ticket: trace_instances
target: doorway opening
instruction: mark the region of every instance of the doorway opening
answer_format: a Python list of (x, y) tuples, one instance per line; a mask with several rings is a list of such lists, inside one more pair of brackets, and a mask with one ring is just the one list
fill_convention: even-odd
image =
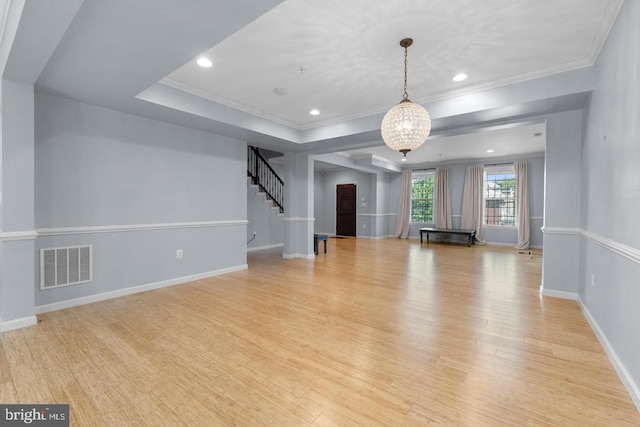
[(336, 235), (341, 236), (356, 236), (356, 184), (338, 184), (336, 187)]

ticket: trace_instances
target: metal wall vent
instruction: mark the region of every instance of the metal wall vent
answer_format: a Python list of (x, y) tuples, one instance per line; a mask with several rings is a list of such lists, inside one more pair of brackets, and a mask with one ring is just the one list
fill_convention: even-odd
[(40, 249), (40, 262), (41, 290), (73, 285), (92, 281), (93, 270), (92, 255), (92, 245), (82, 246)]

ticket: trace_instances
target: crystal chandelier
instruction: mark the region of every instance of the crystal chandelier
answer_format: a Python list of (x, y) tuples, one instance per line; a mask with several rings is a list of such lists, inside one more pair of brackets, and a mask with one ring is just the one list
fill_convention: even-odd
[(420, 105), (413, 102), (408, 99), (407, 86), (407, 48), (412, 45), (413, 41), (411, 38), (406, 38), (400, 41), (400, 46), (404, 48), (404, 90), (403, 99), (396, 105), (387, 112), (382, 121), (381, 128), (381, 132), (383, 140), (387, 146), (404, 154), (405, 158), (408, 152), (417, 148), (423, 144), (430, 132), (431, 128), (431, 120), (427, 111)]

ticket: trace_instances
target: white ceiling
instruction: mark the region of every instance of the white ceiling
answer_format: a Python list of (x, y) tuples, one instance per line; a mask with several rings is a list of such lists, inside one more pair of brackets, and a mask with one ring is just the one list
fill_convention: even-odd
[[(547, 114), (584, 108), (593, 89), (593, 64), (624, 0), (366, 0), (258, 0), (178, 2), (174, 0), (68, 0), (64, 2), (0, 1), (0, 11), (4, 11), (0, 45), (0, 62), (6, 62), (2, 77), (32, 85), (40, 92), (217, 134), (277, 152), (308, 152), (325, 159), (338, 159), (336, 164), (364, 166), (363, 157), (385, 158), (398, 170), (400, 156), (383, 146), (379, 129), (383, 114), (402, 98), (403, 51), (398, 41), (407, 36), (416, 40), (409, 50), (409, 97), (427, 107), (432, 116), (432, 134), (422, 148), (409, 153), (408, 165), (486, 158), (489, 147), (497, 151), (490, 157), (518, 156), (541, 152), (545, 135), (532, 139)], [(201, 55), (208, 55), (215, 64), (209, 69), (198, 68), (194, 60)], [(451, 77), (462, 70), (470, 79), (456, 84)], [(322, 113), (314, 117), (307, 113), (317, 107)], [(285, 89), (286, 95), (273, 94), (275, 88)]]
[[(297, 129), (307, 129), (386, 111), (402, 98), (403, 49), (399, 45), (399, 39), (412, 36), (414, 43), (409, 49), (409, 96), (413, 101), (421, 103), (592, 65), (622, 2), (618, 0), (419, 0), (325, 0), (321, 1), (287, 0), (201, 54), (213, 60), (213, 67), (203, 70), (193, 59), (163, 79), (162, 83)], [(465, 72), (470, 76), (466, 81), (457, 83), (450, 80), (457, 72)], [(320, 116), (309, 116), (312, 107), (321, 110)], [(273, 94), (275, 88), (286, 90), (284, 95)]]
[[(454, 136), (428, 139), (420, 148), (409, 153), (403, 165), (424, 165), (469, 160), (511, 158), (545, 153), (545, 123), (534, 124), (487, 130)], [(386, 146), (379, 146), (364, 149), (348, 151), (337, 153), (354, 160), (366, 158), (372, 155), (385, 159), (398, 165), (402, 158), (402, 154), (391, 149)]]

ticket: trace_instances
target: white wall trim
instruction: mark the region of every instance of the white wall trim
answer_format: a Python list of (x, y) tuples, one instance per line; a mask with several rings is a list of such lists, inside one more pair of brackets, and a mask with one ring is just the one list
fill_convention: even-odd
[(578, 297), (577, 301), (580, 308), (604, 349), (615, 370), (629, 393), (638, 411), (640, 411), (640, 389), (633, 379), (620, 359), (604, 333), (580, 297)]
[(358, 235), (357, 238), (360, 238), (374, 240), (381, 240), (383, 239), (395, 237), (396, 236), (391, 235), (375, 236), (370, 236)]
[(517, 226), (496, 225), (489, 225), (483, 224), (482, 226), (482, 230), (500, 230), (513, 232), (518, 230)]
[(311, 260), (315, 259), (315, 255), (314, 253), (310, 254), (285, 254), (283, 253), (282, 257), (285, 259), (291, 259), (300, 258), (304, 259)]
[(4, 9), (0, 11), (2, 13), (0, 16), (0, 45), (1, 45), (4, 37), (4, 33), (6, 28), (6, 24), (8, 19), (9, 14), (9, 10), (11, 6), (11, 0), (6, 0)]
[[(530, 220), (543, 220), (544, 218), (545, 217), (539, 216), (530, 216)], [(451, 214), (452, 218), (461, 218), (462, 216), (463, 215), (457, 214)]]
[(283, 242), (278, 244), (266, 245), (262, 246), (247, 248), (247, 252), (250, 252), (263, 250), (275, 248), (279, 247), (283, 247), (284, 246)]
[(555, 227), (543, 226), (542, 228), (541, 226), (541, 231), (546, 234), (572, 235), (580, 235), (582, 231), (581, 229), (577, 228)]
[(616, 19), (621, 9), (624, 2), (614, 2), (608, 3), (603, 14), (600, 17), (600, 21), (597, 30), (597, 35), (592, 38), (588, 53), (588, 57), (591, 64), (595, 63), (607, 39), (607, 37), (616, 21)]
[(183, 82), (167, 77), (166, 77), (156, 84), (167, 86), (178, 90), (186, 92), (199, 97), (207, 99), (214, 102), (222, 104), (230, 108), (236, 109), (286, 126), (294, 129), (301, 130), (300, 126), (295, 123), (287, 121), (273, 115), (268, 114), (260, 110), (250, 108), (245, 105), (228, 100), (230, 99), (220, 98), (212, 95), (210, 91), (205, 91)]
[(640, 263), (640, 250), (631, 247), (596, 234), (585, 230), (582, 230), (581, 234), (586, 238), (601, 246), (626, 258), (637, 263)]
[(39, 236), (50, 236), (62, 235), (85, 234), (110, 233), (140, 231), (176, 229), (201, 228), (228, 226), (237, 226), (249, 224), (247, 220), (227, 220), (225, 221), (214, 221), (192, 222), (144, 224), (126, 225), (101, 226), (79, 227), (48, 228), (36, 230)]
[(19, 232), (0, 232), (0, 241), (8, 241), (29, 240), (34, 240), (38, 237), (38, 233), (35, 231), (21, 231)]
[(604, 237), (586, 230), (575, 228), (551, 227), (545, 226), (541, 228), (544, 234), (573, 235), (579, 235), (599, 245), (604, 248), (609, 250), (637, 263), (640, 263), (640, 250)]
[(314, 222), (315, 220), (315, 218), (304, 218), (288, 217), (284, 217), (282, 220), (285, 222)]
[(0, 333), (8, 331), (22, 328), (34, 325), (38, 322), (36, 316), (27, 316), (29, 317), (20, 318), (4, 322), (0, 317)]
[(578, 295), (577, 293), (562, 291), (553, 290), (545, 289), (542, 284), (540, 287), (540, 291), (541, 295), (551, 297), (559, 298), (563, 299), (576, 300), (578, 299)]
[(514, 243), (496, 242), (489, 242), (487, 241), (486, 240), (485, 245), (496, 246), (506, 247), (510, 247), (514, 248), (516, 244)]
[[(485, 242), (485, 245), (493, 246), (497, 246), (510, 247), (514, 249), (515, 249), (516, 243), (493, 242), (492, 242)], [(518, 251), (527, 251), (531, 249), (540, 249), (544, 248), (540, 245), (531, 245), (530, 244), (529, 249), (521, 249)]]
[(177, 278), (143, 285), (134, 286), (98, 294), (90, 295), (74, 299), (36, 306), (36, 313), (39, 314), (69, 308), (77, 306), (106, 300), (128, 295), (185, 283), (234, 272), (244, 270), (248, 268), (247, 264), (236, 266)]
[(4, 3), (4, 9), (2, 12), (2, 20), (0, 23), (0, 70), (4, 70), (7, 63), (10, 49), (14, 41), (21, 15), (25, 5), (24, 1), (14, 2), (9, 0)]

